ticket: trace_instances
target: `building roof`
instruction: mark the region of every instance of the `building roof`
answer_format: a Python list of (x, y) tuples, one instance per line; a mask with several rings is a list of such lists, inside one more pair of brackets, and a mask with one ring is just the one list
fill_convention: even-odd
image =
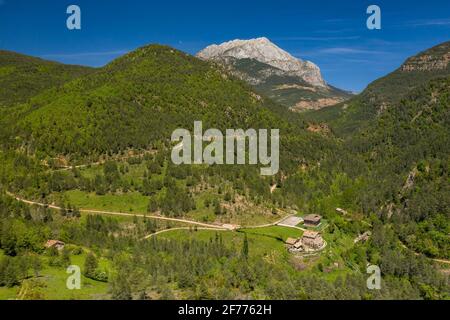
[(319, 236), (320, 236), (319, 232), (307, 230), (305, 231), (304, 232), (303, 237), (314, 239), (318, 237)]
[(296, 245), (294, 244), (298, 242), (298, 239), (293, 238), (289, 238), (286, 240), (286, 244), (291, 245)]
[(314, 214), (310, 214), (304, 217), (305, 222), (306, 221), (312, 221), (316, 222), (320, 221), (322, 217), (320, 215)]
[(64, 242), (57, 240), (48, 240), (45, 245), (45, 247), (49, 248), (54, 246), (57, 245), (64, 245)]
[(294, 248), (298, 249), (302, 247), (303, 247), (303, 245), (301, 241), (299, 241), (294, 244)]

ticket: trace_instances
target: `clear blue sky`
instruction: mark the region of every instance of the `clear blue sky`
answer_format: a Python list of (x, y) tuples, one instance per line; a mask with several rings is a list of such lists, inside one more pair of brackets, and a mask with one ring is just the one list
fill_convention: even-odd
[[(319, 65), (327, 82), (344, 89), (360, 91), (369, 83), (395, 69), (409, 56), (439, 43), (450, 40), (450, 0), (407, 1), (403, 0), (379, 0), (375, 1), (357, 0), (276, 0), (227, 0), (210, 1), (182, 0), (148, 1), (140, 0), (0, 0), (0, 48), (37, 56), (66, 63), (101, 66), (124, 53), (149, 43), (160, 43), (170, 45), (192, 54), (212, 43), (219, 43), (237, 38), (244, 39), (265, 36), (297, 57), (310, 60)], [(82, 31), (69, 31), (66, 27), (66, 7), (71, 4), (80, 5), (82, 12)], [(366, 27), (366, 10), (369, 4), (378, 4), (382, 10), (382, 30), (369, 31)]]

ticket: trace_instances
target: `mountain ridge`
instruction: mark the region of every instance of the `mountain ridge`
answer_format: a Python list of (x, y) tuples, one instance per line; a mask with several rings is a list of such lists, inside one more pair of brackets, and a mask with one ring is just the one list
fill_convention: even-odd
[(288, 126), (286, 111), (269, 100), (261, 98), (245, 83), (239, 80), (225, 75), (214, 65), (172, 48), (159, 45), (148, 45), (140, 48), (115, 60), (92, 73), (41, 93), (33, 97), (25, 104), (13, 109), (2, 121), (11, 124), (15, 133), (9, 135), (22, 141), (22, 146), (32, 153), (39, 151), (40, 157), (54, 156), (77, 153), (81, 156), (87, 156), (93, 153), (99, 154), (122, 151), (128, 148), (149, 148), (155, 141), (168, 140), (172, 131), (178, 128), (190, 128), (196, 120), (204, 120), (204, 125), (221, 129), (232, 128), (266, 128), (270, 127), (284, 129)]
[(88, 74), (96, 70), (90, 67), (75, 65), (68, 65), (60, 63), (5, 50), (0, 50), (0, 86), (2, 89), (0, 92), (0, 105), (10, 105), (24, 102), (30, 98), (51, 87), (60, 85), (75, 78)]
[(420, 52), (406, 59), (404, 63), (395, 70), (387, 75), (376, 80), (369, 84), (365, 90), (348, 101), (338, 104), (329, 108), (312, 112), (307, 115), (308, 120), (319, 122), (328, 122), (334, 129), (338, 135), (349, 135), (356, 129), (366, 127), (368, 122), (375, 120), (391, 107), (400, 102), (403, 97), (407, 96), (409, 92), (426, 84), (433, 79), (444, 78), (450, 75), (450, 41), (438, 44), (438, 45)]
[(217, 45), (211, 45), (199, 52), (196, 56), (203, 59), (208, 60), (220, 59), (222, 57), (233, 57), (239, 59), (247, 58), (256, 60), (269, 65), (293, 75), (296, 75), (312, 85), (324, 87), (326, 84), (322, 77), (319, 67), (310, 61), (304, 61), (296, 58), (274, 44), (270, 40), (265, 37), (247, 40), (234, 40)]
[(351, 94), (327, 84), (323, 78), (319, 67), (311, 62), (298, 59), (276, 45), (266, 37), (247, 40), (234, 40), (217, 45), (211, 45), (200, 51), (196, 56), (204, 60), (213, 61), (225, 67), (228, 72), (245, 81), (255, 88), (258, 92), (287, 107), (294, 111), (301, 111), (311, 109), (318, 109), (330, 106), (348, 99)]

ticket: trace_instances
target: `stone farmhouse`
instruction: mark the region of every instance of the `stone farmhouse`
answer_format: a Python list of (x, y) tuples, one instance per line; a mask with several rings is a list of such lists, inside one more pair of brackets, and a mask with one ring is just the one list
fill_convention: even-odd
[(319, 232), (306, 230), (302, 237), (297, 239), (293, 238), (289, 238), (286, 240), (286, 244), (289, 251), (293, 253), (300, 252), (312, 252), (317, 251), (323, 249), (326, 244)]

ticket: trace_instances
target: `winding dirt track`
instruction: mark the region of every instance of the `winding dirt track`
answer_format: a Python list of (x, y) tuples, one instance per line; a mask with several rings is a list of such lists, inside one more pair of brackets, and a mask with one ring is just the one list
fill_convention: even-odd
[[(190, 220), (166, 217), (153, 215), (135, 214), (107, 211), (84, 209), (79, 209), (80, 212), (89, 213), (118, 216), (133, 217), (145, 217), (151, 219), (183, 223), (184, 223), (201, 227), (196, 230), (205, 230), (228, 231), (233, 231), (240, 228), (243, 229), (255, 229), (279, 225), (284, 220), (289, 217), (289, 215), (284, 217), (280, 220), (273, 223), (261, 225), (236, 227), (232, 225), (219, 225), (203, 223)], [(24, 199), (6, 190), (6, 194), (23, 203), (30, 205), (37, 205), (35, 206), (45, 207), (57, 210), (61, 210), (63, 208), (56, 206), (37, 202)], [(189, 230), (189, 227), (177, 227), (159, 231), (144, 237), (143, 240), (148, 239), (154, 236), (164, 233), (176, 230)], [(450, 260), (440, 259), (429, 259), (435, 262), (450, 265)], [(283, 227), (294, 228), (304, 231), (305, 229), (295, 226), (282, 225)], [(400, 244), (405, 248), (411, 250), (402, 243)], [(414, 252), (416, 255), (420, 255), (418, 253)]]
[[(238, 226), (227, 224), (220, 225), (218, 224), (209, 224), (185, 219), (173, 218), (155, 215), (134, 214), (119, 212), (107, 211), (88, 209), (79, 209), (80, 212), (115, 216), (136, 217), (145, 217), (151, 219), (183, 223), (199, 226), (198, 230), (233, 231), (239, 229), (254, 229), (274, 226), (278, 225), (287, 218), (294, 215), (288, 215), (279, 220), (272, 223), (253, 226)], [(62, 208), (54, 205), (41, 203), (22, 198), (6, 190), (6, 194), (21, 202), (30, 205), (34, 205), (42, 207), (45, 207), (57, 210), (61, 210)], [(177, 228), (173, 228), (159, 231), (149, 235), (143, 239), (147, 239), (159, 234), (174, 230), (189, 230), (189, 227), (181, 227)], [(305, 229), (295, 226), (281, 225), (284, 227), (292, 228), (302, 230), (304, 231)]]
[[(172, 228), (158, 231), (154, 233), (148, 235), (143, 238), (142, 239), (142, 240), (146, 240), (151, 238), (157, 235), (178, 230), (191, 230), (191, 228), (189, 227), (175, 227), (177, 228)], [(197, 230), (204, 230), (223, 231), (230, 231), (227, 229), (221, 229), (213, 228), (199, 227), (201, 228), (197, 228)]]
[[(427, 258), (435, 262), (439, 263), (446, 264), (450, 265), (450, 260), (440, 259)], [(408, 247), (402, 242), (400, 240), (400, 245), (404, 248), (414, 253), (414, 255), (418, 256), (422, 254), (416, 252)]]
[[(184, 223), (203, 227), (216, 230), (234, 230), (234, 228), (222, 226), (222, 225), (207, 224), (190, 220), (174, 218), (153, 215), (135, 214), (108, 211), (85, 209), (80, 209), (79, 212), (89, 213), (109, 215), (119, 216), (134, 217), (134, 216), (139, 217), (145, 217), (151, 219)], [(5, 192), (10, 196), (19, 201), (29, 205), (36, 205), (42, 207), (46, 207), (57, 210), (61, 210), (62, 208), (54, 205), (50, 205), (24, 199), (13, 194), (9, 192)]]
[(436, 262), (450, 265), (450, 260), (436, 259), (431, 259)]
[(110, 160), (117, 161), (121, 161), (137, 157), (141, 157), (145, 155), (146, 154), (152, 154), (152, 155), (157, 153), (157, 151), (146, 151), (146, 152), (139, 154), (126, 155), (109, 159), (105, 159), (98, 161), (86, 164), (74, 165), (68, 166), (64, 166), (57, 169), (52, 169), (48, 171), (68, 171), (74, 169), (79, 169), (88, 167), (93, 166), (98, 166), (104, 164), (108, 161)]

